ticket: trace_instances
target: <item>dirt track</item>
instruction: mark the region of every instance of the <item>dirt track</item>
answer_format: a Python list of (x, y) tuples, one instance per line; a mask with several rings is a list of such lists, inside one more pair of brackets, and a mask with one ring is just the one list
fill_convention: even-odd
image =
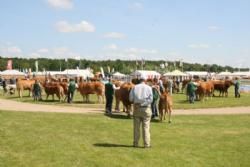
[[(38, 104), (24, 103), (10, 100), (0, 99), (0, 102), (1, 110), (14, 111), (27, 112), (49, 112), (70, 113), (83, 113), (81, 114), (88, 113), (104, 113), (104, 109), (102, 108), (84, 108), (68, 106), (58, 106), (46, 105)], [(176, 115), (208, 115), (229, 114), (250, 114), (250, 107), (233, 107), (229, 108), (222, 108), (204, 109), (200, 109), (180, 110), (174, 110), (173, 114)]]

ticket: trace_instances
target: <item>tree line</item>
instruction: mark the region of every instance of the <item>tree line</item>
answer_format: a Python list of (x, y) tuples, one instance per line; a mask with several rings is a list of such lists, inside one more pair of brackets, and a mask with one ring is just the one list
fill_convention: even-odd
[(161, 73), (164, 73), (168, 71), (172, 71), (176, 69), (183, 71), (197, 71), (218, 72), (227, 71), (231, 72), (236, 71), (248, 71), (248, 68), (243, 68), (239, 69), (228, 66), (222, 66), (215, 64), (207, 64), (191, 63), (176, 61), (167, 61), (160, 60), (156, 61), (146, 60), (141, 61), (135, 60), (119, 60), (121, 59), (113, 60), (100, 60), (98, 61), (82, 59), (78, 60), (74, 59), (57, 59), (39, 58), (35, 59), (29, 58), (30, 59), (20, 58), (10, 58), (0, 57), (0, 71), (6, 70), (7, 62), (8, 60), (12, 60), (12, 69), (16, 69), (22, 71), (26, 69), (31, 69), (32, 71), (36, 71), (36, 67), (35, 62), (38, 61), (38, 71), (62, 71), (66, 69), (75, 69), (77, 68), (82, 69), (91, 68), (95, 72), (100, 71), (101, 66), (105, 73), (115, 72), (118, 71), (122, 73), (128, 74), (136, 70), (155, 70)]

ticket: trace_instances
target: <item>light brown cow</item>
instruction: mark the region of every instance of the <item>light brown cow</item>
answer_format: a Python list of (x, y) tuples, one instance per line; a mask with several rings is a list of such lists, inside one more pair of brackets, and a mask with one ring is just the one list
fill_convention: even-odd
[(86, 102), (90, 102), (89, 97), (90, 94), (96, 94), (98, 98), (98, 102), (100, 103), (100, 102), (104, 103), (104, 98), (105, 88), (103, 83), (99, 82), (82, 82), (78, 84), (78, 90), (82, 96), (84, 101), (84, 97)]
[(199, 99), (199, 100), (204, 101), (205, 96), (207, 100), (209, 96), (211, 99), (212, 97), (212, 96), (214, 89), (214, 85), (212, 81), (208, 81), (204, 82), (205, 81), (200, 81), (197, 83), (197, 87), (196, 94)]
[(169, 95), (167, 91), (165, 91), (160, 95), (159, 106), (159, 117), (160, 121), (163, 121), (163, 118), (165, 121), (166, 117), (166, 113), (167, 113), (169, 118), (168, 122), (171, 123), (171, 115), (172, 111), (173, 103), (172, 97)]
[(116, 107), (115, 108), (116, 111), (119, 111), (119, 107), (120, 101), (122, 102), (126, 110), (125, 111), (129, 116), (131, 111), (132, 113), (132, 106), (131, 108), (132, 103), (129, 100), (129, 94), (131, 90), (134, 86), (134, 84), (129, 82), (130, 83), (123, 83), (120, 87), (120, 89), (115, 90)]
[(19, 97), (22, 98), (23, 94), (24, 89), (25, 90), (29, 90), (29, 96), (31, 96), (32, 88), (32, 86), (35, 82), (35, 80), (31, 80), (17, 79), (16, 86), (16, 88), (18, 92)]

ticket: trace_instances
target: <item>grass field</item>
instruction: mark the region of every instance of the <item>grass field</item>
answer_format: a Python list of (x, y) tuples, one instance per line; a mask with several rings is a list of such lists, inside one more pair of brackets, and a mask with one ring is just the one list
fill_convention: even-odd
[(172, 124), (155, 122), (151, 122), (151, 130), (152, 148), (148, 149), (132, 147), (132, 120), (122, 115), (114, 115), (110, 117), (99, 114), (84, 115), (78, 114), (38, 113), (24, 113), (0, 111), (0, 166), (7, 167), (62, 167), (103, 166), (132, 166), (134, 167), (157, 166), (204, 167), (226, 167), (247, 167), (250, 163), (250, 115), (204, 116), (174, 116)]
[[(205, 100), (204, 102), (200, 101), (196, 101), (195, 104), (189, 104), (186, 97), (183, 93), (173, 94), (174, 104), (174, 109), (184, 109), (205, 108), (210, 108), (227, 107), (246, 106), (250, 106), (250, 94), (248, 93), (241, 94), (241, 98), (238, 99), (234, 98), (234, 90), (232, 86), (229, 90), (229, 95), (226, 99), (226, 97), (218, 97), (218, 93), (216, 91), (216, 96), (211, 99)], [(74, 98), (73, 104), (69, 104), (72, 105), (70, 106), (92, 108), (90, 107), (97, 108), (104, 108), (104, 104), (98, 104), (97, 101), (96, 95), (91, 95), (90, 97), (91, 103), (87, 103), (83, 102), (83, 99), (79, 92), (76, 92)], [(22, 99), (18, 99), (17, 92), (16, 95), (2, 96), (1, 94), (0, 98), (4, 98), (19, 101), (31, 103), (34, 103), (33, 99), (32, 98), (27, 96), (28, 91), (25, 91), (25, 95)], [(70, 105), (65, 102), (59, 102), (57, 98), (58, 97), (55, 97), (55, 101), (52, 101), (52, 97), (50, 96), (48, 100), (44, 100), (46, 99), (45, 94), (43, 97), (44, 101), (35, 102), (36, 103), (42, 104), (59, 105)], [(115, 106), (115, 101), (114, 104)]]

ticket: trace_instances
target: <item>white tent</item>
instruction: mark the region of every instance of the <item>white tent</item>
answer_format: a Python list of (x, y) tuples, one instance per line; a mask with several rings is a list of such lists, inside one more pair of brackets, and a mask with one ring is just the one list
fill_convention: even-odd
[(24, 75), (26, 74), (17, 70), (6, 70), (1, 72), (0, 71), (0, 75)]
[(119, 72), (116, 72), (112, 75), (115, 77), (125, 77), (126, 75)]
[(130, 74), (133, 78), (141, 78), (139, 77), (144, 76), (148, 79), (153, 78), (151, 79), (155, 78), (159, 79), (161, 76), (161, 74), (155, 71), (140, 70), (138, 70), (134, 71), (134, 72)]
[(90, 70), (86, 69), (81, 69), (83, 70), (79, 69), (67, 69), (63, 71), (62, 74), (65, 75), (73, 77), (83, 77), (83, 79), (86, 79), (88, 77), (90, 78), (95, 76), (93, 74)]
[(175, 71), (165, 73), (164, 76), (187, 76), (187, 74), (182, 72), (178, 70), (173, 70)]
[(185, 73), (189, 75), (189, 76), (193, 76), (206, 77), (211, 75), (207, 72), (205, 71), (186, 71)]

